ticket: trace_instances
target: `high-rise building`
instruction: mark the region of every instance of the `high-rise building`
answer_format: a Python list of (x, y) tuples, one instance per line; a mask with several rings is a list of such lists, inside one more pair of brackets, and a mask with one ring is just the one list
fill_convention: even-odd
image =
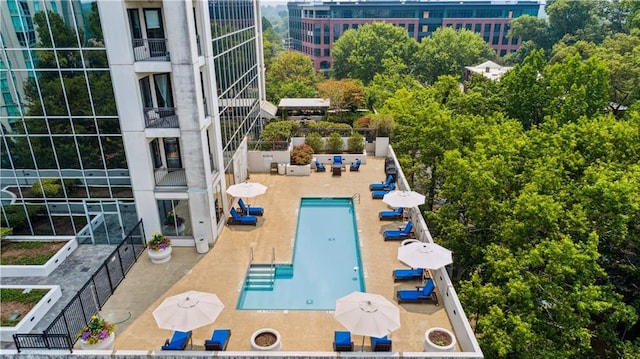
[(522, 41), (520, 38), (507, 38), (511, 20), (523, 15), (538, 16), (541, 5), (539, 0), (381, 0), (364, 0), (360, 1), (301, 1), (288, 3), (291, 48), (305, 54), (312, 59), (315, 69), (327, 72), (331, 67), (331, 50), (333, 45), (345, 31), (374, 22), (385, 22), (404, 28), (410, 36), (418, 41), (429, 36), (439, 27), (450, 27), (456, 29), (466, 29), (479, 34), (500, 57), (518, 49)]
[(1, 226), (14, 228), (14, 235), (78, 235), (81, 242), (118, 243), (142, 218), (147, 232), (160, 231), (172, 237), (176, 245), (193, 245), (194, 239), (205, 238), (212, 244), (225, 222), (224, 213), (229, 204), (225, 191), (226, 187), (247, 178), (246, 141), (261, 129), (260, 103), (264, 96), (264, 82), (259, 5), (256, 0), (197, 0), (165, 1), (7, 0), (0, 2), (0, 132), (0, 161)]

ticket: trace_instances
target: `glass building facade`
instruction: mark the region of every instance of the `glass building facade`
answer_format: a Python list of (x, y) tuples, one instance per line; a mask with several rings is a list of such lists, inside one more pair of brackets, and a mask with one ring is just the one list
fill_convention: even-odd
[[(1, 226), (13, 228), (13, 235), (77, 235), (82, 243), (118, 243), (139, 220), (143, 219), (148, 233), (158, 230), (188, 245), (197, 237), (205, 237), (212, 243), (220, 230), (229, 200), (224, 194), (225, 187), (246, 178), (246, 158), (242, 158), (243, 142), (260, 130), (260, 99), (264, 97), (257, 43), (260, 29), (257, 2), (250, 0), (205, 1), (157, 1), (153, 2), (64, 0), (7, 0), (0, 2), (0, 161)], [(194, 212), (198, 223), (206, 225), (194, 228)]]

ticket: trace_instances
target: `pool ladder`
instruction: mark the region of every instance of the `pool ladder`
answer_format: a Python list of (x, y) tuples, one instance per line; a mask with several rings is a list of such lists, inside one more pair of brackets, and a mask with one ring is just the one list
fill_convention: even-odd
[(354, 201), (357, 200), (359, 204), (360, 202), (360, 195), (359, 193), (356, 193), (351, 197)]
[(276, 269), (275, 262), (275, 249), (272, 249), (272, 258), (271, 263), (253, 263), (253, 249), (250, 253), (251, 257), (250, 258), (251, 262), (245, 282), (244, 289), (247, 290), (272, 290), (274, 286)]

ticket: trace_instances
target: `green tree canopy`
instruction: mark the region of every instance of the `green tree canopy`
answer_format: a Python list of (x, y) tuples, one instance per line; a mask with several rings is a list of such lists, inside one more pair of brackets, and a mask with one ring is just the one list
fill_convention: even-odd
[(275, 103), (279, 103), (280, 99), (290, 97), (314, 97), (316, 93), (315, 85), (320, 79), (317, 75), (310, 59), (301, 53), (295, 52), (288, 52), (280, 54), (266, 71), (266, 93), (269, 100)]

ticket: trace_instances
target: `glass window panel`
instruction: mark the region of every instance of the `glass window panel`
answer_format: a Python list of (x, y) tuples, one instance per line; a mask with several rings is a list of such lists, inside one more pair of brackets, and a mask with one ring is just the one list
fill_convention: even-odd
[(147, 9), (149, 10), (145, 10), (145, 20), (147, 29), (159, 29), (160, 27), (160, 23), (159, 10), (153, 9)]
[(81, 55), (80, 50), (58, 50), (57, 53), (58, 58), (58, 62), (61, 68), (72, 68), (74, 69), (83, 67)]
[(36, 160), (37, 165), (39, 169), (57, 169), (54, 153), (51, 141), (49, 137), (31, 137), (30, 139), (33, 150), (33, 154)]
[(107, 57), (106, 50), (86, 50), (86, 48), (83, 52), (83, 56), (85, 57), (85, 61), (87, 64), (86, 68), (93, 68), (91, 69), (100, 68), (108, 68), (108, 61)]
[(88, 73), (89, 85), (91, 93), (91, 97), (93, 100), (95, 113), (99, 116), (117, 116), (117, 111), (110, 74), (108, 71), (93, 71)]
[(162, 233), (168, 236), (192, 236), (190, 215), (189, 211), (188, 200), (160, 200), (157, 201), (160, 220), (163, 224)]
[(66, 47), (67, 48), (79, 48), (80, 46), (75, 29), (70, 26), (66, 24), (61, 15), (57, 14), (49, 14), (48, 18), (51, 28), (52, 28), (51, 32), (53, 36), (55, 47), (60, 48)]
[(93, 113), (88, 91), (86, 80), (82, 72), (81, 73), (72, 77), (65, 77), (64, 81), (66, 93), (70, 111), (72, 116), (91, 116)]
[(120, 134), (120, 126), (119, 121), (116, 117), (116, 119), (110, 119), (99, 118), (97, 121), (98, 127), (98, 131), (102, 134)]
[(65, 136), (63, 137), (55, 137), (53, 138), (56, 150), (58, 157), (58, 161), (61, 169), (80, 169), (80, 165), (78, 160), (75, 142), (72, 137)]
[[(26, 137), (12, 137), (6, 136), (6, 143), (15, 169), (31, 169), (35, 168), (31, 154), (31, 151)], [(4, 167), (6, 163), (2, 162), (3, 168), (7, 168), (9, 167)]]
[[(59, 77), (59, 73), (56, 71), (48, 72), (39, 72), (38, 81), (42, 98), (46, 113), (49, 116), (68, 116), (65, 98), (62, 87), (61, 81)], [(32, 99), (39, 102), (40, 98), (39, 98)]]
[(102, 137), (102, 141), (104, 150), (104, 154), (107, 168), (112, 169), (127, 168), (127, 163), (125, 155), (123, 141), (121, 137), (112, 136), (108, 137)]
[(69, 119), (65, 118), (58, 118), (54, 119), (50, 119), (48, 120), (50, 132), (53, 134), (71, 134), (73, 133), (71, 124)]
[(76, 134), (96, 134), (97, 132), (94, 120), (90, 118), (73, 118), (73, 128)]
[(97, 137), (91, 136), (84, 137), (78, 137), (76, 138), (80, 152), (80, 155), (84, 169), (103, 169), (104, 167), (100, 150), (100, 144)]
[(28, 133), (29, 134), (48, 134), (49, 132), (47, 126), (47, 121), (46, 119), (38, 118), (28, 118), (24, 120)]

